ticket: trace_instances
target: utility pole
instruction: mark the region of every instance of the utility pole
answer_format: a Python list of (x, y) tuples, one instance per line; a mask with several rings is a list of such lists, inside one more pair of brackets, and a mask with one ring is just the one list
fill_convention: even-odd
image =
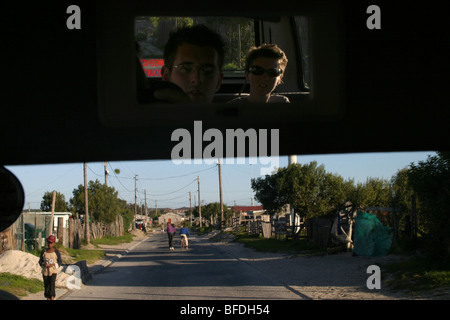
[(53, 191), (52, 198), (51, 216), (50, 227), (50, 233), (48, 234), (52, 235), (53, 234), (54, 226), (54, 217), (55, 205), (56, 195), (56, 191)]
[(147, 209), (147, 203), (146, 190), (144, 190), (145, 196), (145, 216), (149, 215), (148, 214)]
[(220, 160), (219, 158), (218, 165), (219, 183), (220, 201), (221, 219), (221, 232), (225, 231), (224, 230), (225, 221), (224, 221), (223, 202), (222, 186), (221, 171), (221, 165)]
[(200, 178), (198, 175), (198, 197), (199, 209), (199, 213), (200, 227), (202, 227), (202, 223), (201, 210), (200, 189)]
[[(253, 190), (252, 188), (251, 199), (251, 206), (254, 206), (254, 197)], [(251, 181), (253, 178), (253, 169), (252, 164), (250, 164), (251, 170)]]
[(87, 244), (90, 244), (90, 237), (89, 222), (88, 203), (88, 194), (87, 175), (87, 165), (85, 161), (84, 163), (84, 181), (85, 201), (85, 232), (86, 240)]
[(139, 175), (135, 175), (135, 197), (134, 210), (134, 214), (133, 229), (135, 229), (136, 218), (137, 210), (137, 176)]
[(107, 163), (105, 160), (104, 164), (104, 168), (105, 180), (105, 186), (108, 186), (107, 179), (109, 173), (107, 169)]
[[(298, 219), (297, 218), (298, 215), (291, 204), (289, 204), (290, 214), (290, 224), (292, 227), (292, 237), (294, 238), (296, 231), (297, 226), (296, 224)], [(297, 164), (297, 155), (289, 155), (288, 160), (288, 167), (291, 165)]]
[(191, 192), (189, 192), (190, 209), (190, 224), (192, 228), (192, 205), (191, 196)]

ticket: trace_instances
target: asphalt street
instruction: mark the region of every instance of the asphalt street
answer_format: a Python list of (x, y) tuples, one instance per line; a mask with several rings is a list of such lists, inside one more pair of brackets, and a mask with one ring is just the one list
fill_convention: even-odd
[(190, 249), (186, 250), (181, 249), (179, 245), (179, 235), (176, 239), (175, 251), (169, 251), (167, 234), (155, 234), (140, 243), (132, 250), (101, 272), (94, 275), (92, 279), (79, 290), (73, 290), (60, 299), (63, 300), (156, 300), (161, 299), (194, 300), (249, 299), (297, 299), (301, 298), (279, 282), (262, 273), (248, 264), (221, 249), (202, 237), (191, 236), (189, 240)]

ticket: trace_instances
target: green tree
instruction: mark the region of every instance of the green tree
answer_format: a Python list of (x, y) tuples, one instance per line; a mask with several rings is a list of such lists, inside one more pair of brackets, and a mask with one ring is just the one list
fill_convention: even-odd
[(283, 192), (282, 187), (282, 179), (284, 178), (285, 172), (283, 168), (279, 168), (276, 172), (270, 175), (267, 175), (263, 178), (257, 178), (251, 180), (251, 186), (255, 193), (255, 197), (263, 206), (266, 211), (271, 215), (276, 214), (284, 205), (288, 203), (287, 195)]
[(61, 193), (54, 191), (52, 192), (46, 192), (43, 197), (43, 199), (41, 202), (40, 209), (43, 211), (50, 212), (52, 208), (53, 192), (56, 192), (55, 199), (55, 207), (54, 211), (57, 212), (67, 212), (68, 210), (68, 204), (65, 200), (65, 196)]
[(348, 200), (352, 202), (355, 206), (363, 208), (366, 207), (391, 207), (392, 203), (391, 191), (390, 182), (387, 180), (376, 178), (367, 178), (365, 183), (357, 183), (357, 185), (352, 188), (348, 187), (346, 192)]
[(154, 27), (154, 30), (151, 36), (152, 36), (155, 44), (161, 48), (163, 48), (168, 39), (169, 34), (173, 29), (188, 26), (192, 26), (194, 22), (192, 18), (186, 17), (151, 17), (149, 20), (151, 21)]
[(424, 224), (433, 243), (432, 247), (439, 254), (450, 254), (450, 163), (450, 152), (438, 152), (436, 156), (429, 156), (426, 161), (420, 161), (417, 165), (412, 163), (408, 176), (411, 186), (416, 193), (420, 204), (420, 209), (419, 213)]
[(347, 199), (347, 194), (351, 188), (352, 181), (344, 181), (342, 177), (331, 173), (327, 173), (323, 165), (317, 165), (317, 162), (313, 161), (308, 164), (293, 164), (285, 168), (280, 168), (274, 174), (252, 180), (252, 187), (255, 192), (255, 197), (271, 215), (280, 210), (285, 204), (289, 204), (302, 216), (307, 218), (328, 216), (334, 213), (335, 209)]
[[(204, 206), (202, 206), (202, 218), (204, 218), (218, 223), (221, 219), (221, 212), (220, 203), (218, 202), (213, 202), (215, 203), (210, 203)], [(233, 212), (231, 208), (224, 204), (223, 206), (224, 218), (225, 222), (226, 220), (232, 217)], [(196, 213), (198, 217), (198, 207)]]
[(120, 199), (118, 199), (120, 208), (120, 214), (122, 215), (124, 224), (124, 230), (129, 230), (132, 226), (134, 219), (134, 211), (130, 209), (130, 205), (124, 200)]
[[(118, 192), (113, 187), (109, 187), (97, 181), (89, 181), (88, 186), (88, 205), (89, 215), (92, 220), (100, 222), (109, 223), (114, 221), (120, 213), (124, 211), (125, 209), (122, 202), (118, 198)], [(85, 214), (84, 186), (79, 184), (78, 188), (73, 190), (73, 196), (70, 200), (73, 213)]]
[(323, 217), (332, 215), (337, 207), (346, 200), (346, 197), (343, 177), (326, 172), (324, 165), (317, 165), (317, 161), (313, 161), (308, 164), (303, 165), (299, 164), (290, 165), (286, 170), (285, 180), (283, 182), (283, 191), (286, 195), (288, 201), (301, 216), (309, 218), (314, 217)]
[(413, 195), (414, 191), (411, 186), (409, 180), (409, 168), (403, 168), (396, 173), (391, 179), (391, 185), (393, 196), (394, 201), (397, 211), (403, 213), (407, 213), (411, 211), (411, 198)]
[(409, 168), (403, 168), (396, 173), (391, 179), (392, 203), (393, 208), (394, 206), (396, 217), (398, 220), (398, 224), (397, 226), (399, 231), (404, 231), (406, 236), (411, 237), (411, 223), (412, 199), (414, 192), (409, 180)]
[(212, 203), (210, 203), (203, 207), (202, 208), (202, 217), (211, 221), (216, 219), (220, 217), (221, 212), (220, 209), (220, 203), (216, 202)]
[(213, 18), (206, 18), (204, 22), (206, 25), (220, 34), (224, 40), (225, 44), (225, 63), (226, 69), (234, 69), (232, 68), (243, 70), (247, 54), (251, 46), (255, 46), (253, 19), (233, 17), (215, 17)]

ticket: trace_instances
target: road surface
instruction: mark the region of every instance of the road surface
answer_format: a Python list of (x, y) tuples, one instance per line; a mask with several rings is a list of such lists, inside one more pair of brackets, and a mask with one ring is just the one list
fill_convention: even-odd
[(154, 234), (143, 241), (127, 254), (100, 273), (94, 275), (92, 279), (79, 290), (73, 290), (62, 298), (62, 300), (110, 300), (123, 299), (142, 300), (175, 299), (186, 300), (255, 299), (299, 299), (303, 297), (281, 283), (260, 271), (244, 261), (235, 257), (203, 238), (194, 235), (189, 238), (189, 250), (182, 250), (179, 245), (179, 236), (176, 237), (177, 243), (175, 251), (169, 251), (167, 234)]

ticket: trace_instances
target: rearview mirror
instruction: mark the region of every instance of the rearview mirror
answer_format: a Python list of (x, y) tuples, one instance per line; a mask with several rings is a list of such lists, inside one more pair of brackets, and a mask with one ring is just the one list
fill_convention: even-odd
[(24, 191), (21, 184), (14, 174), (2, 167), (0, 167), (0, 232), (2, 232), (12, 225), (15, 222), (22, 212), (24, 203)]

